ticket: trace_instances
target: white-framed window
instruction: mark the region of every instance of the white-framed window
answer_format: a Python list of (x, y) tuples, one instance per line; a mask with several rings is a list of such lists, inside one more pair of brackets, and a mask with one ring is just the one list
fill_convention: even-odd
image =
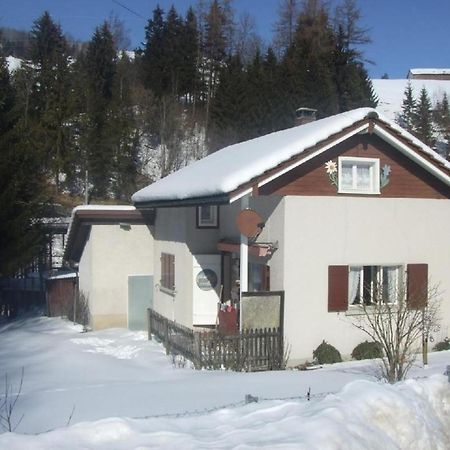
[(375, 158), (347, 157), (338, 157), (339, 185), (339, 193), (366, 194), (380, 194), (380, 164), (379, 159)]
[(200, 206), (197, 206), (197, 228), (218, 228), (219, 224), (219, 209), (217, 205), (204, 205)]
[(402, 286), (404, 269), (403, 265), (385, 265), (381, 266), (369, 265), (363, 266), (349, 266), (348, 289), (349, 301), (349, 305), (368, 305), (380, 302), (388, 304), (396, 304), (403, 292)]

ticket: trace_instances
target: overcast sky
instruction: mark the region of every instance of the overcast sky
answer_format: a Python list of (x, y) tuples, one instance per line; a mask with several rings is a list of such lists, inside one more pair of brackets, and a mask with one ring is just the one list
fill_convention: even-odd
[[(363, 15), (363, 26), (370, 28), (370, 33), (373, 43), (365, 47), (365, 57), (375, 63), (366, 65), (372, 78), (380, 78), (385, 72), (392, 78), (404, 78), (409, 68), (450, 67), (450, 0), (359, 0), (359, 6)], [(112, 13), (120, 17), (129, 33), (133, 48), (139, 46), (144, 37), (144, 28), (158, 2), (166, 12), (172, 3), (179, 12), (184, 14), (189, 5), (195, 5), (196, 0), (92, 0), (0, 0), (0, 25), (29, 30), (34, 20), (41, 15), (44, 10), (48, 10), (56, 21), (60, 23), (64, 31), (79, 39), (88, 40), (97, 26)], [(280, 0), (233, 0), (237, 18), (241, 12), (248, 12), (254, 17), (258, 32), (266, 42), (270, 42)]]

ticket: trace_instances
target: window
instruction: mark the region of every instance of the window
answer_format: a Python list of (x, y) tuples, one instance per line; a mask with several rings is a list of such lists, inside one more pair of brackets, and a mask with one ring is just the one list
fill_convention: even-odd
[(219, 211), (217, 205), (203, 205), (197, 207), (197, 228), (218, 228), (219, 222)]
[(425, 262), (401, 265), (370, 265), (362, 266), (334, 265), (328, 266), (328, 312), (338, 312), (352, 310), (352, 314), (358, 311), (357, 305), (372, 304), (376, 302), (382, 302), (386, 304), (394, 304), (398, 301), (406, 300), (409, 308), (418, 309), (425, 307), (428, 297), (428, 266)]
[(253, 292), (270, 291), (270, 266), (262, 264), (251, 262), (248, 265), (248, 291)]
[(380, 192), (379, 160), (373, 158), (341, 157), (339, 157), (339, 192), (342, 193), (369, 194), (379, 194)]
[(375, 303), (381, 302), (389, 304), (393, 304), (397, 302), (397, 298), (401, 290), (402, 266), (349, 266), (348, 289), (348, 297), (349, 305), (359, 305), (363, 304), (368, 305)]
[(171, 254), (163, 253), (161, 255), (161, 276), (160, 285), (162, 290), (173, 292), (175, 291), (175, 256)]

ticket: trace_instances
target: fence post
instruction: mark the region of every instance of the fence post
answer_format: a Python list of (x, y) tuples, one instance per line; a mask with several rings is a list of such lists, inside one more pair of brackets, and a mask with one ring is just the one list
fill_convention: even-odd
[(147, 308), (147, 314), (148, 332), (148, 340), (152, 340), (152, 336), (151, 321), (151, 312), (150, 308)]
[(194, 357), (194, 365), (195, 369), (200, 370), (202, 367), (202, 344), (201, 333), (195, 332), (194, 333), (194, 344), (193, 346), (195, 359)]
[(166, 351), (167, 356), (170, 352), (169, 334), (168, 319), (164, 319), (164, 343), (166, 350)]

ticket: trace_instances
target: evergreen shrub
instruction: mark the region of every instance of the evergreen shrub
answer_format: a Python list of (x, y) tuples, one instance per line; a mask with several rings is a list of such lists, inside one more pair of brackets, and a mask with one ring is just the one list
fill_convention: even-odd
[(433, 348), (434, 351), (441, 351), (450, 350), (450, 342), (449, 338), (445, 338), (444, 340), (435, 344)]
[(335, 347), (325, 341), (323, 341), (313, 352), (313, 356), (315, 361), (319, 364), (330, 364), (343, 361), (342, 360), (340, 353)]
[(353, 350), (351, 355), (353, 359), (359, 360), (380, 358), (383, 356), (382, 345), (378, 342), (374, 342), (364, 341), (356, 346)]

